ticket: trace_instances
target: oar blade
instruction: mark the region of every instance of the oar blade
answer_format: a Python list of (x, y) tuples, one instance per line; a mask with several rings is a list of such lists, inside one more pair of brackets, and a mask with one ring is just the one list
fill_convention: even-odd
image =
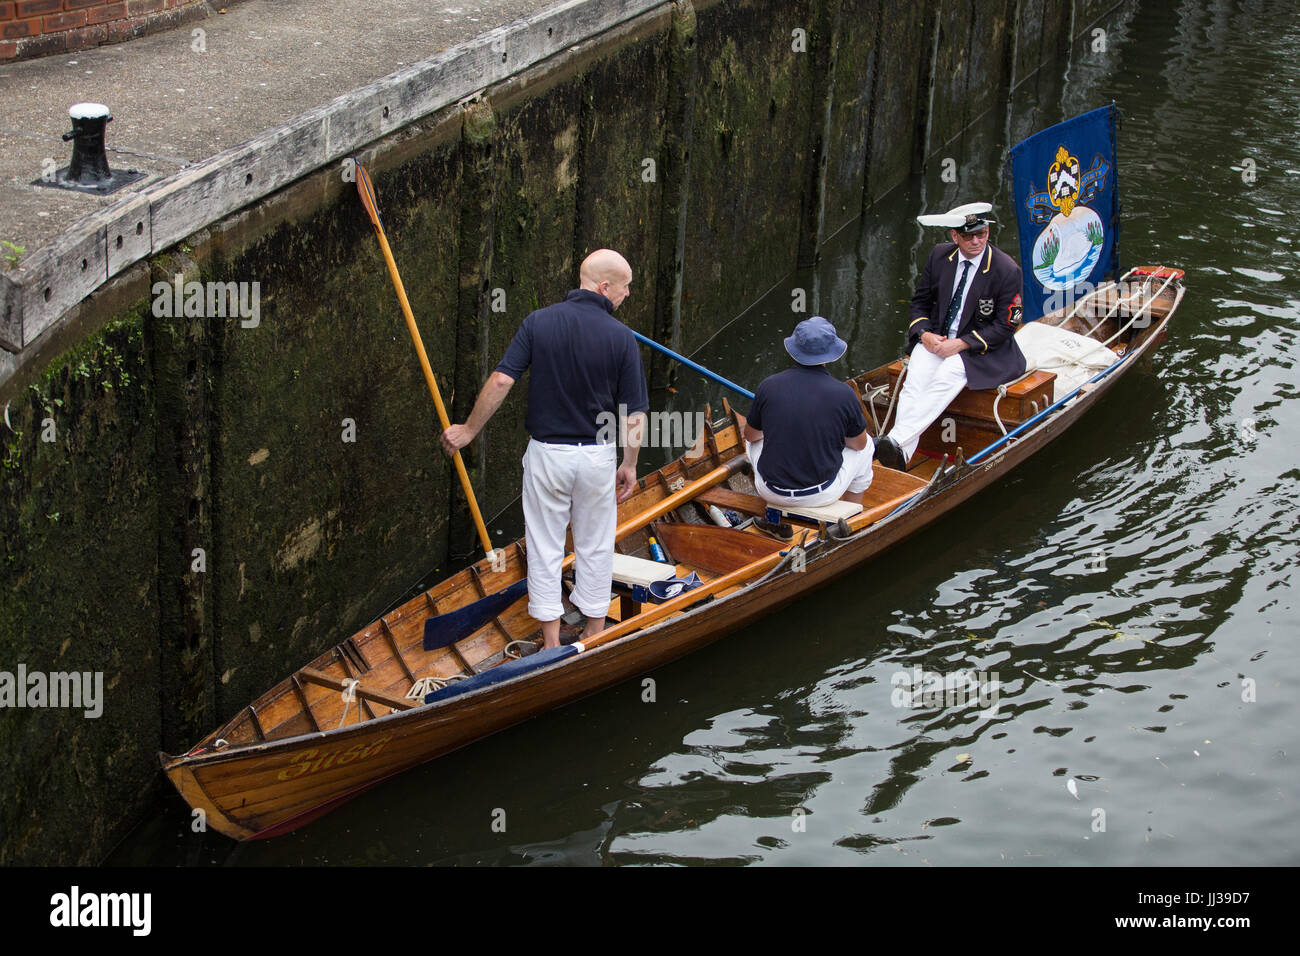
[(363, 206), (368, 216), (376, 227), (381, 228), (373, 187), (368, 173), (360, 162), (356, 162), (354, 170), (357, 190)]
[(433, 650), (450, 645), (470, 635), (513, 604), (527, 593), (527, 581), (525, 577), (500, 591), (496, 592), (466, 606), (426, 620), (423, 646), (425, 650)]

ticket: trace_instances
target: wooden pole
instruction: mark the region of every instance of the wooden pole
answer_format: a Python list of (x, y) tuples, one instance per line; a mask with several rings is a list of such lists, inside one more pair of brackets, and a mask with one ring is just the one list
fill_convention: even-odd
[[(396, 264), (381, 223), (370, 178), (358, 161), (355, 165), (356, 184), (362, 203), (374, 226), (427, 384), (434, 401), (440, 422), (444, 431), (452, 426), (435, 379)], [(485, 552), (490, 561), (494, 558), (494, 550), (477, 503), (461, 454), (458, 450), (452, 458), (466, 495), (473, 519)]]

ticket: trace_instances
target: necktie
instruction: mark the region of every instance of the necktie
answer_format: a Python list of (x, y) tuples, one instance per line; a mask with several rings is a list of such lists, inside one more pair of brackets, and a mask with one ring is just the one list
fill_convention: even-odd
[(971, 263), (963, 259), (962, 266), (962, 273), (946, 315), (943, 329), (945, 338), (950, 335), (952, 326), (958, 315), (962, 301), (962, 297)]

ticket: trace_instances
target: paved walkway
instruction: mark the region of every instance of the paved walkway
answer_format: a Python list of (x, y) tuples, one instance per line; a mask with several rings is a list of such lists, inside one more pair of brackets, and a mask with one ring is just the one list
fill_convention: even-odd
[(31, 185), (49, 160), (62, 169), (71, 157), (71, 144), (60, 139), (71, 127), (67, 108), (80, 101), (103, 102), (114, 115), (107, 132), (110, 168), (135, 168), (150, 175), (127, 189), (145, 186), (280, 124), (308, 110), (462, 42), (551, 5), (551, 0), (387, 0), (379, 6), (372, 0), (250, 0), (189, 26), (120, 44), (0, 66), (0, 238), (35, 251), (87, 214), (121, 199), (125, 190), (104, 198)]

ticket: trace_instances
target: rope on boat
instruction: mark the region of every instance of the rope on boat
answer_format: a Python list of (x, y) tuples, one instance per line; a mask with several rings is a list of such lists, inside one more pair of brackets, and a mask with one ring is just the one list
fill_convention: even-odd
[(512, 650), (517, 645), (523, 645), (535, 648), (536, 644), (530, 640), (520, 639), (522, 640), (513, 640), (507, 644), (503, 650), (503, 655), (507, 658), (514, 659), (518, 659), (524, 656), (522, 650), (516, 651)]
[(456, 674), (445, 677), (428, 676), (415, 680), (410, 690), (405, 694), (406, 698), (423, 702), (426, 694), (440, 690), (455, 681), (466, 679), (466, 675)]
[(873, 388), (869, 388), (865, 397), (865, 401), (870, 412), (875, 430), (874, 434), (878, 436), (881, 432), (879, 419), (876, 414), (875, 405), (875, 400), (888, 390), (887, 384)]
[[(1111, 337), (1101, 342), (1095, 342), (1083, 354), (1088, 355), (1099, 350), (1108, 349), (1111, 343), (1133, 325), (1146, 313), (1150, 311), (1154, 303), (1177, 277), (1169, 275), (1153, 295), (1149, 295), (1150, 285), (1155, 276), (1149, 274), (1140, 288), (1128, 296), (1117, 296), (1115, 304), (1090, 327), (1084, 335), (1088, 336), (1105, 321), (1113, 317), (1122, 306), (1132, 307), (1132, 303), (1144, 295), (1148, 296), (1127, 321)], [(1064, 359), (1055, 363), (1037, 365), (1034, 371), (1052, 371), (1077, 365), (1076, 360)], [(1103, 289), (1099, 288), (1082, 299), (1061, 323), (1060, 328)], [(1134, 270), (1130, 270), (1121, 277), (1120, 282), (1126, 281)], [(1038, 411), (1037, 401), (1033, 401), (1034, 407)], [(995, 417), (997, 417), (997, 408), (995, 400)], [(1044, 409), (1053, 404), (1049, 401)], [(1003, 428), (1004, 437), (1007, 431)]]
[(344, 679), (343, 699), (345, 706), (337, 727), (342, 728), (352, 702), (355, 698), (355, 691), (360, 682), (358, 679)]
[(797, 561), (801, 564), (806, 561), (807, 551), (803, 545), (809, 532), (805, 530), (801, 536), (798, 543), (791, 546), (784, 554), (781, 561), (753, 584), (747, 586), (747, 589), (757, 588), (784, 570), (790, 564)]
[[(910, 356), (904, 355), (901, 360), (901, 367), (898, 380), (891, 395), (890, 401), (884, 420), (886, 424), (889, 422), (894, 410), (898, 397), (902, 390), (903, 383), (910, 365)], [(877, 435), (882, 434), (878, 425), (877, 430)]]
[[(1177, 276), (1170, 274), (1153, 295), (1149, 294), (1151, 283), (1156, 275), (1152, 274), (1146, 276), (1141, 286), (1128, 296), (1119, 295), (1119, 285), (1116, 284), (1116, 302), (1083, 335), (1090, 336), (1102, 323), (1116, 315), (1121, 307), (1132, 307), (1134, 301), (1147, 296), (1126, 324), (1120, 327), (1114, 335), (1097, 345), (1097, 348), (1106, 348), (1145, 313), (1149, 312), (1155, 300), (1161, 296)], [(1081, 299), (1061, 323), (1075, 317), (1081, 308), (1102, 290), (1098, 289)], [(1121, 277), (1120, 282), (1125, 282), (1136, 270), (1130, 270)]]
[[(997, 395), (994, 400), (993, 409), (994, 418), (1003, 436), (1007, 435), (1007, 428), (1000, 418), (999, 409), (999, 403), (1011, 387), (1034, 374), (1038, 369), (1028, 370), (1020, 376), (1009, 382), (997, 385)], [(1033, 399), (1033, 404), (1037, 412), (1037, 401)]]
[[(1138, 309), (1124, 326), (1120, 327), (1114, 335), (1100, 344), (1099, 347), (1109, 347), (1110, 343), (1132, 325), (1145, 313), (1150, 311), (1156, 299), (1163, 295), (1164, 291), (1174, 280), (1176, 276), (1170, 275), (1154, 295), (1150, 296)], [(1123, 301), (1130, 302), (1133, 297), (1141, 293), (1134, 294)]]
[[(1119, 284), (1115, 283), (1116, 293), (1116, 302), (1083, 335), (1090, 336), (1104, 321), (1115, 316), (1122, 306), (1131, 306), (1133, 299), (1149, 292), (1150, 284), (1154, 276), (1148, 275), (1144, 280), (1142, 286), (1128, 297), (1124, 297), (1119, 294)], [(1085, 296), (1066, 319), (1073, 318), (1090, 296)], [(1129, 270), (1120, 278), (1119, 282), (1124, 282), (1132, 275), (1134, 270)], [(1091, 293), (1093, 297), (1102, 290), (1098, 289)]]

